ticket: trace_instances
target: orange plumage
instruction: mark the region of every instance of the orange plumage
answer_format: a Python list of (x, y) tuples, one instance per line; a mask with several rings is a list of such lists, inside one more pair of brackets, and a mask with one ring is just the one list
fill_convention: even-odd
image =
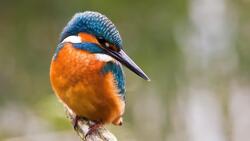
[[(145, 80), (149, 80), (148, 76), (142, 71), (124, 51), (123, 49), (121, 36), (113, 23), (105, 16), (97, 12), (87, 11), (86, 12), (78, 13), (72, 18), (64, 28), (60, 36), (59, 43), (51, 63), (50, 74), (51, 85), (55, 93), (65, 106), (67, 106), (76, 116), (74, 120), (74, 127), (76, 127), (77, 119), (80, 117), (84, 117), (92, 121), (96, 121), (96, 125), (102, 125), (106, 123), (112, 123), (116, 125), (121, 125), (125, 106), (125, 83), (124, 76), (121, 64), (125, 65), (129, 69)], [(87, 134), (88, 136), (95, 128), (97, 126), (91, 126)]]
[(60, 51), (57, 56), (56, 60), (52, 60), (51, 65), (50, 73), (51, 83), (54, 90), (57, 95), (70, 109), (76, 113), (76, 115), (82, 116), (95, 121), (100, 121), (104, 123), (112, 123), (118, 125), (122, 121), (121, 116), (124, 110), (124, 103), (117, 94), (117, 88), (116, 88), (113, 76), (111, 72), (106, 74), (100, 75), (101, 70), (106, 63), (96, 59), (95, 55), (86, 51), (74, 48), (71, 43), (66, 43), (64, 47)]

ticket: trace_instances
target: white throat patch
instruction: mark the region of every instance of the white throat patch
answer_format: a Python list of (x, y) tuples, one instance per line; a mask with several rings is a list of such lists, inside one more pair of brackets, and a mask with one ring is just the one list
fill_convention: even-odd
[(111, 61), (115, 61), (115, 59), (110, 56), (105, 54), (98, 53), (94, 55), (97, 57), (95, 58), (101, 61), (107, 62)]

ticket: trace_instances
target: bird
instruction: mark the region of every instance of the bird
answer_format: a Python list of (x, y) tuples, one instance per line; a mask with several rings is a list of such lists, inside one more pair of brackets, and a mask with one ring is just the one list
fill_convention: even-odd
[(93, 126), (89, 127), (89, 134), (97, 128), (106, 124), (122, 125), (123, 121), (122, 115), (123, 116), (125, 109), (125, 78), (122, 66), (126, 67), (144, 79), (150, 81), (149, 77), (143, 72), (125, 52), (123, 48), (122, 39), (115, 25), (104, 15), (98, 12), (90, 11), (76, 13), (63, 29), (60, 35), (58, 44), (53, 55), (50, 66), (50, 80), (52, 88), (59, 100), (75, 114), (73, 126), (75, 127), (78, 119), (82, 117), (95, 122)]

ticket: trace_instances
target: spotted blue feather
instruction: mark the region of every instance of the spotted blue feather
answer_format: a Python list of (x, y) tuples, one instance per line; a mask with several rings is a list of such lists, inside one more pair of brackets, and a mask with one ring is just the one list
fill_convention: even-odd
[(120, 35), (114, 24), (105, 16), (97, 12), (87, 11), (86, 12), (78, 13), (76, 13), (63, 30), (63, 31), (60, 38), (60, 42), (67, 37), (72, 35), (76, 35), (80, 32), (85, 32), (94, 35), (98, 38), (102, 38), (107, 41), (115, 45), (116, 47), (121, 48), (122, 48), (122, 40)]

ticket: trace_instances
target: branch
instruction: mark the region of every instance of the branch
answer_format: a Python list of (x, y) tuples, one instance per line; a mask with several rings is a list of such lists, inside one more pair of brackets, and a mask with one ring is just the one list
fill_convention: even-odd
[[(108, 130), (106, 128), (102, 127), (98, 128), (97, 131), (89, 135), (85, 138), (86, 135), (88, 131), (90, 126), (94, 124), (94, 122), (83, 119), (79, 119), (77, 123), (77, 126), (75, 130), (80, 137), (82, 141), (117, 141), (116, 137)], [(65, 107), (66, 111), (67, 118), (73, 123), (73, 119), (75, 118), (75, 114), (67, 107)]]

